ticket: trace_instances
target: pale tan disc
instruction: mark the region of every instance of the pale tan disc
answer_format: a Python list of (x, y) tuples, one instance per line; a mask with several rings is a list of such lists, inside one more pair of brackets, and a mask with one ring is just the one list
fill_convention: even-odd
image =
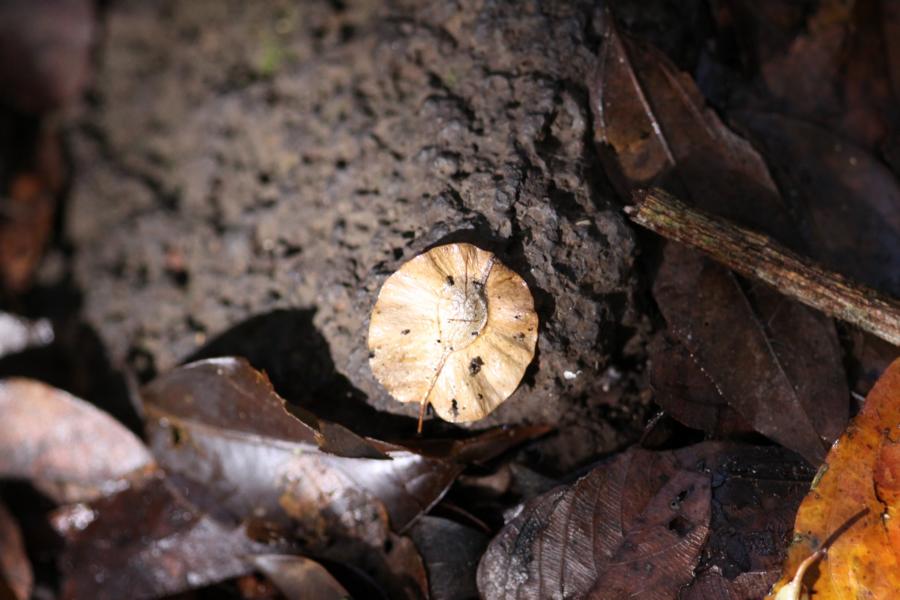
[(522, 278), (499, 262), (493, 254), (469, 244), (450, 244), (435, 248), (407, 262), (384, 282), (371, 317), (368, 341), (372, 373), (396, 399), (403, 402), (430, 402), (438, 415), (451, 422), (472, 421), (485, 417), (514, 392), (533, 357), (537, 337), (538, 321), (530, 292)]

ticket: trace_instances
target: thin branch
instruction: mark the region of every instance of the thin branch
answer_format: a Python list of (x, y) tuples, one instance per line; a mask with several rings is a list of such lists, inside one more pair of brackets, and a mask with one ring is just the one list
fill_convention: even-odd
[(854, 282), (839, 274), (829, 271), (782, 246), (767, 236), (735, 225), (723, 219), (692, 209), (671, 195), (659, 189), (635, 192), (635, 206), (625, 209), (632, 220), (664, 237), (700, 250), (737, 273), (764, 282), (783, 294), (834, 317), (851, 323), (895, 345), (900, 346), (900, 301)]

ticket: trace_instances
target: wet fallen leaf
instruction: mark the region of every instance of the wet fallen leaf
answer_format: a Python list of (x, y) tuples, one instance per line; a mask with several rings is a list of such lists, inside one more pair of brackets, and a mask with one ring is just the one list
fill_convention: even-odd
[(479, 565), (477, 585), (484, 599), (532, 597), (670, 599), (691, 580), (709, 531), (710, 505), (710, 479), (696, 459), (702, 455), (702, 445), (677, 451), (656, 453), (634, 448), (597, 468), (571, 486), (558, 488), (527, 503), (491, 542)]
[(154, 478), (111, 497), (100, 500), (88, 509), (95, 515), (84, 529), (72, 529), (67, 532), (67, 545), (59, 564), (63, 573), (62, 598), (120, 599), (125, 598), (155, 598), (201, 587), (247, 573), (253, 569), (252, 554), (269, 554), (280, 549), (249, 540), (241, 527), (227, 527), (200, 512), (176, 492), (164, 478)]
[[(143, 388), (149, 441), (154, 454), (185, 495), (216, 519), (233, 525), (249, 519), (267, 536), (286, 536), (298, 540), (306, 553), (356, 565), (367, 572), (396, 598), (418, 598), (427, 596), (427, 580), (422, 562), (411, 540), (393, 533), (392, 526), (399, 531), (439, 499), (462, 466), (427, 458), (393, 446), (359, 438), (344, 428), (322, 428), (322, 422), (306, 423), (287, 410), (266, 377), (242, 359), (224, 358), (196, 362), (169, 372)], [(328, 448), (349, 451), (345, 456), (325, 452)]]
[(893, 598), (900, 587), (900, 449), (897, 441), (900, 430), (900, 360), (896, 360), (882, 376), (870, 392), (862, 409), (829, 453), (827, 459), (797, 513), (794, 529), (794, 540), (789, 548), (781, 578), (772, 593), (770, 599), (797, 574), (799, 565), (831, 541), (828, 553), (810, 568), (802, 579), (804, 587), (817, 600), (853, 598)]
[[(686, 382), (708, 377), (726, 403), (756, 430), (798, 452), (815, 465), (824, 457), (826, 446), (839, 434), (847, 417), (848, 392), (839, 377), (842, 371), (835, 330), (830, 321), (768, 289), (755, 289), (749, 295), (748, 286), (729, 271), (676, 244), (667, 243), (654, 288), (654, 296), (669, 325), (669, 331), (690, 354), (701, 373), (686, 374)], [(746, 141), (729, 131), (705, 104), (693, 82), (656, 50), (621, 36), (610, 19), (606, 19), (595, 80), (589, 85), (595, 118), (595, 136), (607, 165), (625, 190), (653, 184), (669, 188), (702, 209), (768, 233), (790, 245), (798, 243), (788, 213), (762, 159)]]
[(148, 418), (148, 437), (154, 453), (186, 495), (212, 515), (229, 523), (253, 518), (272, 531), (298, 539), (306, 552), (333, 560), (360, 565), (396, 597), (413, 597), (428, 594), (424, 567), (411, 540), (398, 535), (440, 499), (464, 466), (463, 461), (489, 458), (547, 428), (492, 430), (468, 440), (421, 442), (415, 450), (359, 437), (348, 430), (292, 407), (288, 410), (265, 376), (242, 359), (226, 358), (200, 361), (174, 370), (146, 386), (142, 392)]
[(0, 502), (0, 597), (6, 598), (2, 591), (5, 587), (9, 597), (15, 600), (26, 600), (31, 597), (34, 579), (31, 566), (25, 548), (21, 530), (13, 517), (4, 505)]
[(0, 476), (28, 479), (59, 502), (73, 502), (92, 499), (120, 490), (130, 482), (146, 476), (156, 468), (153, 458), (140, 440), (113, 418), (91, 405), (65, 392), (37, 381), (25, 379), (0, 380)]
[(315, 561), (301, 556), (279, 555), (257, 555), (252, 560), (252, 564), (271, 581), (275, 584), (288, 600), (300, 600), (311, 598), (326, 600), (345, 600), (351, 598), (346, 590), (324, 567)]
[(799, 217), (801, 235), (808, 241), (809, 255), (831, 268), (862, 282), (900, 297), (900, 225), (900, 187), (895, 176), (868, 152), (825, 130), (805, 122), (774, 114), (739, 112), (733, 116), (765, 154), (792, 210)]
[(410, 536), (422, 555), (428, 574), (430, 596), (432, 600), (466, 600), (478, 597), (476, 578), (476, 570), (480, 559), (488, 542), (488, 538), (485, 534), (450, 520), (438, 517), (424, 516), (415, 523), (410, 530)]
[(546, 429), (494, 430), (466, 441), (420, 442), (418, 453), (399, 446), (361, 438), (347, 430), (306, 415), (307, 423), (295, 417), (304, 413), (295, 407), (286, 410), (284, 401), (275, 393), (266, 377), (241, 359), (225, 358), (197, 362), (174, 370), (151, 383), (142, 392), (148, 415), (148, 429), (150, 444), (161, 463), (174, 473), (201, 484), (213, 504), (236, 515), (265, 514), (267, 519), (279, 520), (309, 501), (319, 507), (319, 501), (333, 495), (335, 503), (344, 493), (368, 495), (384, 503), (395, 531), (401, 531), (439, 499), (463, 467), (456, 459), (488, 458)]

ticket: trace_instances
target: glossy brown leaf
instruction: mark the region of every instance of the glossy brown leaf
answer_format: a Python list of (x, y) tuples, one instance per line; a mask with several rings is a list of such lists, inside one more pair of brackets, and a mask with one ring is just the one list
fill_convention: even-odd
[(437, 502), (464, 466), (462, 461), (487, 459), (536, 434), (546, 431), (545, 427), (488, 431), (472, 439), (418, 444), (415, 450), (367, 439), (292, 407), (289, 412), (264, 375), (239, 358), (203, 360), (171, 371), (142, 390), (148, 417), (148, 436), (155, 455), (187, 495), (218, 518), (230, 523), (250, 519), (273, 531), (299, 539), (305, 550), (331, 559), (362, 566), (397, 597), (417, 597), (428, 593), (423, 563), (410, 539), (396, 535)]
[[(760, 432), (797, 451), (815, 464), (823, 459), (826, 445), (839, 433), (846, 419), (848, 394), (839, 376), (842, 371), (834, 326), (810, 310), (761, 288), (749, 296), (744, 283), (730, 272), (671, 242), (665, 246), (653, 293), (674, 337), (690, 354), (700, 372), (687, 373), (685, 381), (697, 381), (705, 375), (731, 408)], [(595, 137), (609, 166), (626, 189), (654, 184), (669, 188), (702, 209), (768, 233), (790, 245), (798, 243), (785, 207), (761, 158), (747, 142), (726, 128), (704, 102), (693, 82), (654, 49), (627, 40), (607, 18), (595, 79), (590, 88), (595, 116)], [(699, 391), (697, 386), (688, 385), (686, 391)]]
[(281, 555), (257, 555), (252, 560), (253, 565), (270, 580), (274, 583), (288, 600), (303, 600), (309, 598), (325, 600), (345, 600), (350, 597), (346, 589), (321, 565), (313, 560), (301, 556)]
[(66, 392), (36, 381), (25, 379), (8, 379), (0, 382), (0, 476), (28, 479), (59, 501), (73, 502), (91, 499), (120, 490), (130, 482), (144, 477), (155, 469), (153, 458), (141, 441), (109, 415)]
[(21, 531), (16, 521), (4, 505), (0, 502), (0, 597), (4, 597), (3, 588), (7, 590), (10, 597), (16, 600), (26, 600), (31, 597), (34, 579), (32, 569), (26, 551)]
[(252, 558), (253, 554), (267, 554), (279, 550), (249, 539), (241, 527), (228, 527), (201, 513), (174, 490), (165, 479), (156, 478), (89, 506), (92, 521), (81, 530), (70, 530), (65, 551), (59, 564), (63, 573), (62, 598), (118, 599), (125, 598), (156, 598), (208, 585), (247, 573), (253, 569)]
[(738, 112), (734, 117), (763, 151), (794, 212), (800, 217), (802, 235), (808, 241), (810, 255), (827, 266), (857, 280), (900, 297), (900, 200), (900, 187), (895, 176), (868, 152), (823, 129), (801, 121), (778, 115), (752, 112)]
[(670, 599), (691, 580), (709, 531), (710, 505), (710, 478), (697, 463), (697, 451), (695, 446), (682, 451), (655, 453), (634, 448), (593, 471), (569, 487), (558, 488), (529, 501), (518, 515), (493, 539), (479, 565), (478, 584), (482, 596), (488, 600), (504, 598), (627, 598)]

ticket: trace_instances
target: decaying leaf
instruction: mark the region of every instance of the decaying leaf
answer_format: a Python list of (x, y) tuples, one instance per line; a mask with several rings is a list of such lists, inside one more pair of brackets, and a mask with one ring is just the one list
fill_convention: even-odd
[(486, 600), (505, 598), (626, 598), (671, 599), (690, 581), (708, 533), (710, 513), (710, 477), (703, 470), (702, 445), (677, 451), (656, 453), (637, 449), (630, 450), (591, 472), (571, 486), (558, 488), (527, 503), (518, 515), (491, 542), (479, 566), (477, 587)]
[(224, 358), (196, 362), (173, 370), (145, 387), (142, 393), (148, 418), (148, 439), (155, 455), (185, 495), (215, 518), (232, 523), (249, 520), (275, 535), (286, 535), (298, 540), (304, 551), (340, 562), (349, 562), (363, 568), (396, 597), (414, 598), (428, 593), (424, 567), (411, 540), (397, 535), (440, 499), (464, 466), (461, 460), (487, 459), (545, 428), (489, 431), (470, 440), (427, 444), (419, 451), (356, 436), (349, 430), (331, 425), (292, 407), (290, 413), (265, 376), (242, 359)]
[(764, 447), (719, 443), (707, 444), (703, 460), (712, 482), (712, 506), (709, 537), (703, 549), (696, 579), (680, 596), (681, 600), (744, 600), (763, 597), (778, 578), (791, 535), (793, 518), (815, 472), (799, 455), (779, 447)]
[(894, 598), (900, 587), (900, 472), (900, 359), (889, 367), (870, 392), (862, 409), (829, 453), (827, 459), (797, 513), (794, 529), (794, 540), (789, 548), (781, 578), (769, 597), (773, 598), (794, 578), (803, 562), (830, 543), (829, 551), (800, 577), (805, 588), (816, 600), (855, 598)]
[(680, 246), (668, 244), (653, 290), (671, 332), (688, 351), (730, 406), (757, 431), (799, 453), (814, 465), (823, 460), (826, 446), (839, 435), (847, 418), (849, 395), (840, 362), (841, 355), (833, 325), (829, 319), (785, 298), (767, 287), (744, 284), (734, 275), (708, 260), (696, 260), (696, 254)]
[[(14, 518), (4, 505), (0, 502), (0, 598), (10, 598), (14, 600), (25, 600), (31, 598), (34, 578), (31, 566), (26, 551), (21, 531)], [(4, 595), (4, 591), (8, 591), (8, 596)]]
[(350, 596), (346, 589), (319, 563), (306, 557), (287, 555), (259, 555), (254, 557), (252, 561), (254, 566), (276, 585), (288, 600), (303, 600), (309, 598), (325, 600), (348, 600)]
[(0, 87), (4, 101), (26, 112), (39, 113), (59, 108), (76, 99), (87, 82), (90, 65), (90, 50), (95, 26), (94, 4), (87, 0), (60, 0), (44, 4), (20, 0), (0, 3)]
[(689, 427), (704, 431), (717, 438), (732, 434), (746, 433), (755, 430), (729, 405), (725, 396), (718, 390), (710, 377), (700, 367), (695, 357), (682, 345), (673, 339), (660, 337), (650, 345), (650, 380), (654, 395), (654, 401), (676, 420)]
[(471, 528), (443, 518), (431, 516), (424, 516), (416, 522), (410, 530), (410, 536), (422, 555), (428, 574), (430, 600), (467, 600), (478, 597), (477, 585), (475, 576), (478, 563), (488, 542), (486, 535)]
[[(796, 451), (816, 465), (824, 456), (827, 445), (839, 434), (846, 419), (848, 399), (834, 327), (827, 319), (766, 289), (752, 289), (727, 270), (676, 244), (666, 243), (653, 292), (673, 336), (694, 359), (685, 367), (702, 371), (686, 375), (686, 381), (708, 379), (727, 404), (758, 431)], [(656, 184), (671, 189), (701, 209), (766, 232), (789, 245), (797, 243), (789, 217), (764, 162), (748, 143), (726, 128), (704, 102), (692, 80), (657, 51), (619, 35), (611, 19), (606, 18), (596, 76), (590, 87), (595, 118), (595, 137), (608, 168), (624, 189)], [(706, 422), (704, 429), (713, 433), (719, 425)], [(701, 390), (696, 386), (688, 386), (687, 392)]]
[(867, 151), (825, 130), (805, 122), (778, 115), (750, 112), (736, 112), (734, 117), (763, 151), (795, 214), (801, 217), (801, 234), (808, 242), (808, 253), (818, 261), (857, 280), (896, 296), (900, 296), (900, 227), (900, 185), (893, 173)]
[(460, 243), (436, 247), (406, 263), (384, 282), (371, 316), (368, 343), (373, 374), (398, 401), (433, 405), (439, 417), (452, 422), (473, 421), (483, 418), (514, 392), (533, 357), (537, 338), (538, 320), (532, 297), (524, 280), (504, 265), (492, 254), (469, 244)]
[(88, 403), (60, 390), (37, 381), (25, 379), (8, 379), (0, 382), (0, 476), (28, 479), (58, 501), (69, 502), (88, 500), (120, 490), (131, 481), (143, 478), (155, 469), (153, 458), (141, 441), (113, 418)]
[(801, 3), (763, 2), (756, 0), (715, 0), (719, 10), (714, 12), (720, 23), (732, 28), (723, 35), (733, 35), (743, 52), (754, 87), (764, 89), (763, 95), (756, 88), (740, 96), (742, 106), (790, 115), (825, 126), (842, 137), (869, 148), (877, 148), (889, 133), (896, 103), (892, 93), (889, 53), (892, 37), (887, 27), (890, 22), (891, 2), (862, 0), (851, 2), (826, 0), (805, 6)]
[(100, 500), (89, 509), (94, 513), (93, 519), (85, 528), (68, 530), (67, 545), (60, 562), (63, 574), (62, 597), (108, 599), (135, 598), (156, 598), (204, 586), (253, 571), (252, 555), (268, 554), (279, 550), (278, 546), (268, 546), (249, 539), (241, 527), (228, 527), (201, 513), (181, 496), (163, 478), (154, 478), (114, 496)]

